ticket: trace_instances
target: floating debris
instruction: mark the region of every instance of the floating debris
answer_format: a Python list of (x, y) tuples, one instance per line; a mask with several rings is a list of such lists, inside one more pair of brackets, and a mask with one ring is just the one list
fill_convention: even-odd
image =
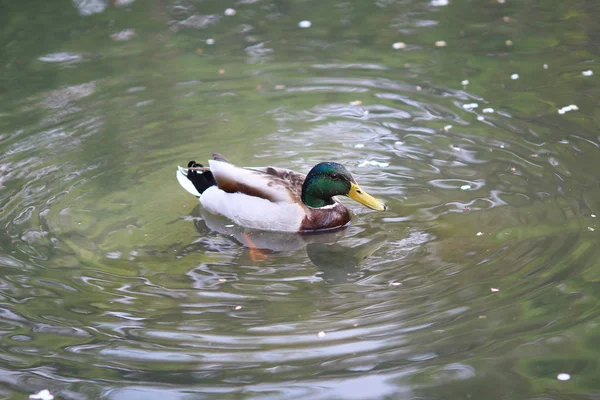
[(511, 167), (510, 170), (512, 173), (516, 173), (516, 168), (515, 167)]
[(227, 228), (235, 227), (234, 226), (234, 224), (229, 224), (224, 226)]
[(593, 218), (596, 218), (596, 215), (595, 214), (591, 214), (592, 219)]
[(513, 44), (514, 43), (510, 40), (506, 40), (505, 43), (506, 46), (512, 46)]
[(436, 47), (446, 47), (447, 45), (447, 43), (446, 42), (442, 40), (443, 41), (436, 41), (435, 44)]
[(504, 4), (505, 2), (505, 0), (497, 0), (499, 4)]
[(484, 113), (494, 113), (494, 109), (492, 108), (485, 108), (481, 111)]
[(223, 278), (219, 278), (218, 281), (222, 283), (227, 282), (227, 279)]
[(215, 42), (215, 40), (211, 38), (208, 39), (204, 42), (208, 45), (213, 45)]
[(596, 229), (592, 227), (588, 227), (588, 229), (590, 232), (594, 232), (595, 230)]
[(463, 109), (467, 110), (471, 110), (477, 108), (479, 105), (476, 103), (470, 103), (466, 104), (463, 104)]
[(579, 109), (576, 105), (568, 105), (558, 110), (558, 113), (561, 114), (561, 115), (566, 113), (567, 112), (580, 110)]
[(445, 132), (449, 132), (452, 128), (454, 126), (450, 125), (447, 125), (443, 127), (443, 129)]
[(350, 105), (355, 106), (362, 105), (362, 101), (358, 100), (350, 102)]
[(406, 48), (406, 44), (402, 42), (396, 42), (392, 44), (392, 47), (395, 49), (402, 49)]
[(432, 0), (430, 4), (435, 7), (446, 6), (450, 3), (449, 2), (448, 0)]
[(321, 331), (316, 335), (319, 337), (325, 337), (326, 335), (327, 334), (323, 331)]
[(311, 21), (305, 20), (298, 22), (298, 26), (301, 28), (310, 28), (312, 25)]
[(239, 305), (235, 307), (235, 310), (240, 310), (243, 308), (241, 307), (243, 306)]
[(356, 144), (355, 143), (354, 148), (364, 148), (364, 144)]
[(465, 86), (469, 84), (469, 80), (463, 80), (462, 82), (461, 80), (461, 85)]
[(571, 379), (571, 378), (570, 374), (566, 373), (560, 373), (557, 375), (557, 379), (561, 381), (567, 381)]
[(485, 319), (488, 317), (484, 315), (481, 315), (477, 318), (481, 319)]
[(518, 80), (519, 78), (519, 74), (515, 74), (517, 73), (513, 74), (512, 74), (510, 78), (513, 80)]
[(483, 234), (483, 232), (479, 231), (481, 232), (477, 232), (476, 236), (482, 236)]
[(224, 14), (228, 16), (232, 16), (236, 14), (236, 10), (231, 8), (227, 8), (224, 13)]
[(399, 282), (391, 282), (390, 281), (389, 286), (400, 286), (403, 284)]
[(543, 68), (547, 70), (549, 68), (548, 65), (549, 64), (543, 64)]
[(588, 76), (592, 76), (593, 75), (593, 71), (591, 70), (585, 70), (587, 71), (582, 71), (582, 75), (588, 77)]
[(279, 84), (275, 86), (276, 91), (277, 90), (281, 90), (285, 89), (285, 85)]
[(499, 289), (497, 288), (490, 288), (491, 292), (499, 292)]
[(55, 396), (51, 394), (49, 390), (45, 389), (37, 393), (32, 395), (29, 395), (29, 399), (34, 400), (53, 400)]
[(366, 160), (362, 162), (357, 166), (359, 167), (376, 166), (384, 168), (389, 166), (390, 164), (386, 162), (380, 162), (373, 160)]
[(224, 69), (220, 69), (219, 68), (218, 73), (221, 75), (225, 74), (225, 70)]
[(418, 91), (422, 91), (422, 87), (420, 86), (416, 86), (416, 90)]
[(478, 116), (477, 119), (479, 121), (483, 121), (486, 119), (482, 116)]
[(114, 34), (110, 36), (113, 40), (118, 41), (127, 41), (132, 39), (136, 36), (135, 31), (134, 29), (126, 29)]
[(503, 19), (504, 22), (507, 23), (511, 21), (511, 18), (508, 16), (504, 16)]
[(462, 185), (460, 188), (461, 190), (466, 191), (471, 189), (472, 188), (470, 184), (464, 184), (466, 185)]

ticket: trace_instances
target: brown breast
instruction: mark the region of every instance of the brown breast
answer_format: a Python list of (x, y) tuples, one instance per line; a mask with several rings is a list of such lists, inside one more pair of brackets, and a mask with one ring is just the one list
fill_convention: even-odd
[(300, 231), (313, 231), (337, 228), (345, 225), (352, 219), (349, 210), (340, 203), (336, 201), (336, 205), (332, 208), (323, 209), (306, 207), (306, 215), (303, 220), (300, 227)]

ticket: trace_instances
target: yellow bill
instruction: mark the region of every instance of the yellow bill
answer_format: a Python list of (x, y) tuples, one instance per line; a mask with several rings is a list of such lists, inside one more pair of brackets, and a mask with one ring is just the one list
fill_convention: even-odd
[(381, 211), (385, 211), (386, 207), (384, 203), (365, 192), (359, 185), (351, 181), (351, 188), (347, 196), (361, 204), (365, 206), (374, 210)]

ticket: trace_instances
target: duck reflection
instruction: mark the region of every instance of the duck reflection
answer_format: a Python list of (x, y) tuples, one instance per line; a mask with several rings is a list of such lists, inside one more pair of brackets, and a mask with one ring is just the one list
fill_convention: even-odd
[[(249, 249), (251, 260), (259, 262), (269, 259), (271, 253), (290, 253), (305, 249), (307, 255), (311, 262), (323, 272), (323, 277), (327, 282), (336, 283), (342, 283), (348, 281), (348, 275), (359, 270), (366, 263), (370, 256), (383, 246), (387, 241), (386, 237), (380, 236), (367, 239), (359, 237), (346, 237), (344, 229), (307, 234), (248, 230), (233, 225), (229, 220), (206, 211), (199, 206), (194, 209), (193, 214), (202, 216), (194, 219), (195, 226), (202, 237), (210, 236), (211, 232), (215, 232), (233, 239)], [(209, 245), (213, 250), (226, 253), (231, 253), (231, 243), (219, 245), (213, 242)], [(338, 242), (343, 239), (343, 243)]]

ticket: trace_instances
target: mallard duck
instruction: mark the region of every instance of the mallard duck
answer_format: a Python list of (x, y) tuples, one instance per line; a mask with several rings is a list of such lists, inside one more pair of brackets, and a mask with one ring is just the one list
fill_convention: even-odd
[(306, 232), (332, 229), (342, 227), (349, 223), (351, 216), (349, 210), (333, 196), (347, 196), (369, 208), (380, 211), (385, 210), (385, 205), (379, 200), (366, 193), (356, 182), (348, 170), (340, 164), (333, 162), (322, 162), (313, 167), (307, 175), (286, 169), (272, 167), (254, 168), (239, 167), (232, 164), (219, 154), (213, 153), (213, 160), (209, 160), (209, 168), (190, 160), (187, 168), (178, 167), (176, 175), (179, 183), (184, 189), (198, 198), (205, 209), (213, 213), (222, 215), (231, 220), (239, 226), (261, 230), (287, 232)]

